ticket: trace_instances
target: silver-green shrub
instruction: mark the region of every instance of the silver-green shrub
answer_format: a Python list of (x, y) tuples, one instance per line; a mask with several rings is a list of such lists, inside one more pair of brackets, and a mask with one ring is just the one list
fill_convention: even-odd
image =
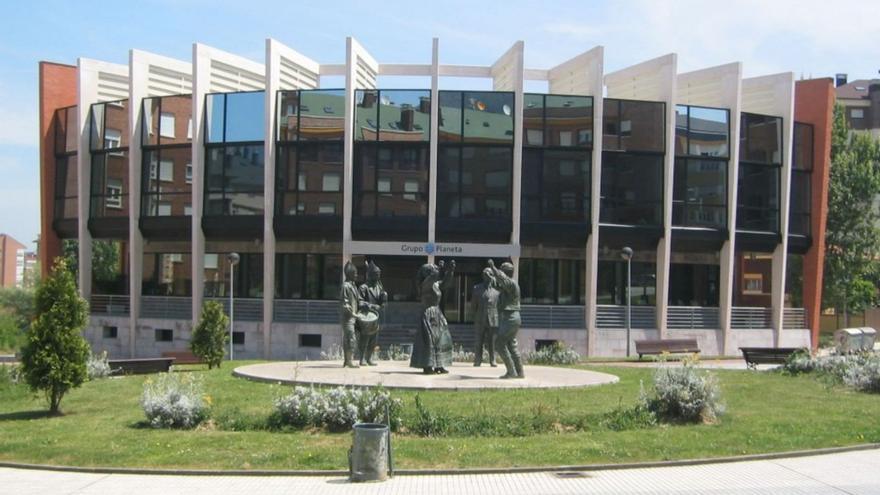
[(697, 369), (695, 360), (685, 358), (681, 367), (663, 366), (654, 371), (653, 388), (649, 391), (642, 391), (641, 400), (645, 407), (654, 413), (661, 420), (671, 422), (693, 422), (714, 423), (725, 410), (721, 398), (721, 391), (716, 376), (712, 373)]
[(880, 393), (880, 355), (868, 355), (856, 362), (845, 371), (842, 377), (844, 383), (849, 386), (864, 392)]
[(525, 358), (526, 362), (530, 364), (557, 365), (568, 365), (575, 364), (580, 361), (581, 357), (571, 346), (567, 346), (565, 343), (556, 341), (553, 345), (546, 346), (539, 350), (526, 353)]
[(819, 362), (817, 358), (813, 356), (809, 349), (800, 349), (789, 355), (782, 367), (784, 371), (790, 374), (810, 373), (816, 370), (819, 366)]
[(388, 348), (384, 350), (380, 350), (379, 355), (379, 359), (383, 360), (398, 361), (408, 361), (410, 358), (410, 353), (406, 352), (402, 346), (392, 344)]
[(339, 387), (324, 390), (308, 387), (295, 387), (291, 394), (276, 398), (274, 402), (275, 415), (279, 423), (299, 427), (314, 426), (337, 430), (347, 429), (360, 422), (385, 422), (387, 411), (390, 416), (391, 427), (396, 427), (399, 423), (400, 400), (391, 398), (390, 393), (382, 388), (362, 389)]
[(209, 399), (204, 395), (201, 380), (191, 374), (173, 373), (160, 373), (155, 380), (149, 379), (145, 382), (141, 401), (141, 405), (150, 425), (156, 428), (192, 428), (196, 426), (208, 417)]
[(112, 372), (108, 361), (107, 352), (105, 351), (99, 354), (92, 354), (87, 363), (87, 369), (88, 377), (90, 381), (101, 379), (108, 377)]

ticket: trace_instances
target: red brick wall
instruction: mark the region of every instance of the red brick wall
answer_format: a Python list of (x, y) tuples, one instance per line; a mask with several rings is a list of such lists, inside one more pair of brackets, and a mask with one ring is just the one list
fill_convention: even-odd
[(803, 297), (808, 320), (812, 335), (812, 345), (815, 350), (818, 346), (823, 278), (828, 186), (829, 180), (832, 115), (834, 103), (834, 93), (833, 80), (829, 78), (797, 81), (795, 92), (795, 121), (814, 125), (814, 165), (811, 181), (811, 223), (812, 245), (804, 258)]
[(39, 66), (40, 172), (41, 210), (41, 231), (39, 251), (42, 275), (47, 275), (54, 259), (61, 254), (61, 242), (53, 228), (54, 194), (56, 168), (54, 150), (54, 135), (53, 118), (55, 110), (77, 104), (77, 67), (49, 62), (40, 62)]

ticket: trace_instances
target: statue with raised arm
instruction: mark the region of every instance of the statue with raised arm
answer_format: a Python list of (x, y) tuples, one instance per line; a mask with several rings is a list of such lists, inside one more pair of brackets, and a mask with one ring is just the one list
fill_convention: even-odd
[(376, 346), (379, 329), (379, 314), (381, 309), (387, 301), (388, 297), (387, 293), (384, 289), (380, 279), (381, 275), (381, 269), (371, 261), (368, 261), (366, 271), (366, 283), (360, 285), (359, 292), (362, 303), (367, 309), (359, 314), (357, 323), (360, 358), (359, 365), (377, 366), (372, 357)]
[(340, 313), (343, 336), (343, 345), (344, 361), (343, 366), (347, 368), (356, 368), (359, 367), (352, 362), (353, 351), (357, 348), (357, 340), (356, 325), (358, 313), (361, 311), (362, 303), (359, 290), (356, 284), (357, 272), (356, 266), (349, 261), (345, 265), (343, 270), (345, 279), (341, 291), (341, 308)]
[(442, 290), (451, 286), (456, 262), (452, 261), (446, 266), (442, 261), (436, 265), (429, 263), (422, 265), (417, 274), (417, 286), (423, 310), (420, 326), (413, 344), (413, 352), (410, 363), (410, 367), (421, 368), (425, 374), (448, 373), (447, 367), (452, 366), (452, 340), (447, 321), (439, 306), (442, 294)]
[(513, 378), (525, 378), (522, 362), (518, 349), (516, 338), (521, 325), (520, 312), (520, 291), (517, 281), (513, 278), (514, 268), (512, 264), (508, 262), (503, 263), (500, 269), (495, 267), (494, 262), (490, 259), (487, 264), (494, 277), (494, 285), (500, 293), (498, 306), (499, 314), (499, 327), (495, 342), (495, 348), (503, 361), (507, 370), (505, 375), (500, 377), (504, 379)]
[(474, 352), (475, 356), (474, 366), (479, 367), (482, 363), (484, 348), (488, 353), (490, 366), (496, 367), (494, 341), (499, 325), (498, 304), (499, 292), (494, 286), (494, 275), (491, 269), (485, 268), (482, 273), (482, 281), (473, 287), (471, 301), (471, 311), (474, 316), (475, 344)]

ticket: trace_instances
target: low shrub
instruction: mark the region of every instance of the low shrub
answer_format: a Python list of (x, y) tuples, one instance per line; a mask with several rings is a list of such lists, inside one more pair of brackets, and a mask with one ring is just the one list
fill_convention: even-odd
[(795, 352), (786, 362), (783, 367), (783, 371), (791, 374), (804, 373), (815, 373), (834, 384), (843, 384), (859, 391), (866, 392), (880, 393), (880, 354), (869, 352), (850, 354), (815, 357), (811, 356), (807, 350)]
[(845, 384), (858, 390), (863, 392), (880, 393), (880, 356), (879, 355), (868, 356), (861, 360), (856, 361), (855, 365), (849, 367), (843, 375), (842, 379)]
[(526, 353), (525, 357), (525, 361), (530, 364), (555, 365), (568, 365), (575, 364), (580, 361), (581, 357), (571, 346), (568, 346), (563, 342), (556, 341), (553, 345), (546, 346), (539, 350)]
[(599, 419), (599, 425), (607, 429), (614, 431), (622, 431), (649, 428), (657, 425), (658, 421), (657, 416), (644, 402), (640, 402), (634, 406), (630, 407), (619, 406), (613, 410), (602, 415)]
[(343, 350), (341, 346), (337, 344), (334, 344), (325, 351), (322, 350), (320, 354), (320, 360), (330, 360), (334, 361), (339, 360), (343, 360), (344, 356)]
[(387, 414), (392, 429), (397, 429), (400, 423), (399, 414), (401, 407), (401, 400), (391, 398), (390, 393), (382, 388), (364, 389), (341, 387), (329, 389), (320, 389), (309, 387), (295, 387), (291, 394), (276, 398), (274, 402), (275, 411), (269, 423), (275, 425), (288, 425), (301, 428), (306, 426), (325, 427), (331, 430), (342, 430), (350, 428), (357, 422), (374, 422), (385, 423)]
[(87, 363), (87, 367), (88, 379), (91, 381), (105, 378), (109, 376), (112, 372), (108, 361), (107, 352), (105, 351), (99, 354), (91, 354)]
[(402, 346), (392, 344), (386, 349), (380, 350), (379, 355), (379, 360), (402, 361), (406, 361), (410, 360), (410, 354), (404, 350)]
[(141, 405), (150, 425), (155, 428), (194, 428), (208, 417), (210, 398), (204, 395), (201, 381), (195, 376), (191, 374), (175, 373), (160, 373), (155, 380), (149, 379), (145, 382), (141, 401)]
[(645, 408), (655, 414), (659, 420), (670, 422), (705, 423), (715, 423), (724, 410), (721, 399), (721, 392), (715, 375), (709, 372), (699, 370), (696, 366), (696, 359), (686, 358), (680, 367), (662, 366), (655, 371), (652, 390), (648, 392), (642, 390), (640, 399)]
[(782, 367), (783, 371), (790, 374), (794, 374), (809, 373), (815, 371), (819, 365), (818, 361), (812, 354), (809, 349), (803, 348), (805, 349), (800, 349), (789, 355)]

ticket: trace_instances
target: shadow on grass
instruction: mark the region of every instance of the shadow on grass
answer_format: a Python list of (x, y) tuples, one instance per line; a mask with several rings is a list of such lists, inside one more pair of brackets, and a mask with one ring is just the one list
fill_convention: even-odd
[(0, 422), (7, 421), (30, 420), (57, 417), (63, 416), (63, 414), (53, 414), (46, 410), (36, 410), (32, 411), (21, 411), (17, 412), (0, 414)]

